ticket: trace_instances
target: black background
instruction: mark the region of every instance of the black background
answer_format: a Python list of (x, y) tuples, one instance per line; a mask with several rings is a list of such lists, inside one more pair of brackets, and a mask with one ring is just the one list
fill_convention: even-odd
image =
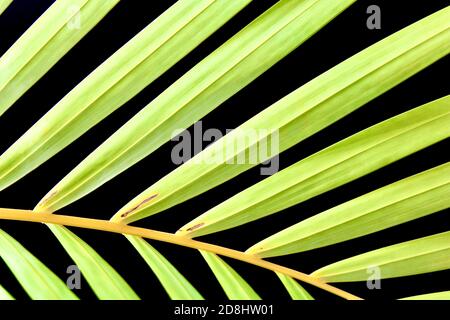
[[(308, 81), (361, 50), (402, 28), (444, 7), (448, 1), (370, 1), (360, 0), (309, 40), (243, 90), (231, 98), (203, 119), (203, 128), (232, 129)], [(4, 151), (48, 110), (101, 63), (173, 3), (166, 0), (122, 0), (106, 17), (6, 113), (0, 119), (0, 152)], [(120, 109), (42, 166), (15, 184), (0, 193), (0, 207), (30, 209), (64, 176), (117, 129), (172, 83), (276, 1), (260, 0), (254, 1), (174, 67)], [(382, 186), (443, 163), (449, 160), (448, 139), (348, 184), (259, 221), (224, 232), (200, 238), (205, 241), (243, 250), (265, 237), (305, 218)], [(448, 62), (443, 59), (326, 129), (283, 153), (280, 158), (281, 169), (352, 134), (395, 115), (448, 94)], [(64, 214), (108, 219), (126, 202), (175, 168), (170, 159), (170, 152), (175, 142), (169, 142), (144, 160), (81, 200), (61, 210)], [(329, 263), (380, 247), (448, 230), (448, 210), (412, 222), (357, 239), (321, 249), (270, 260), (307, 273)], [(141, 298), (167, 300), (166, 294), (145, 263), (123, 236), (76, 229), (76, 233), (95, 248), (129, 283)], [(257, 167), (230, 181), (178, 206), (140, 222), (135, 225), (172, 232), (203, 212), (263, 178)], [(64, 280), (66, 268), (73, 263), (45, 226), (31, 223), (0, 221), (0, 227), (12, 235)], [(382, 290), (368, 290), (365, 283), (346, 283), (336, 285), (364, 298), (387, 299), (450, 289), (449, 270), (419, 276), (382, 280)], [(221, 300), (225, 296), (198, 252), (168, 244), (152, 242), (192, 283), (208, 299)], [(0, 55), (4, 53), (53, 1), (16, 0), (0, 18)], [(281, 300), (290, 298), (273, 273), (239, 262), (226, 259), (255, 289), (265, 299)], [(0, 262), (0, 282), (17, 298), (26, 298), (25, 294), (4, 264)], [(380, 5), (382, 13), (382, 30), (368, 30), (366, 26), (366, 8), (372, 4)], [(305, 284), (314, 297), (321, 299), (339, 299), (329, 294)], [(84, 281), (83, 288), (76, 293), (82, 298), (96, 298)]]

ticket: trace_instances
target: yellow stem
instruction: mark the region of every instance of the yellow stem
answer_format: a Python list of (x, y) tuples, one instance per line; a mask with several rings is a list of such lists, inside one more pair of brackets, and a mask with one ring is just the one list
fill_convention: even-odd
[(296, 279), (312, 285), (349, 300), (360, 300), (362, 299), (347, 292), (330, 285), (319, 279), (292, 269), (275, 264), (244, 252), (239, 251), (179, 236), (169, 233), (131, 226), (112, 222), (104, 220), (93, 219), (44, 213), (38, 213), (28, 210), (4, 209), (0, 209), (0, 220), (11, 220), (54, 224), (109, 232), (123, 234), (132, 235), (159, 241), (170, 243), (199, 250), (205, 250), (219, 255), (228, 257), (261, 267), (272, 271), (281, 273)]

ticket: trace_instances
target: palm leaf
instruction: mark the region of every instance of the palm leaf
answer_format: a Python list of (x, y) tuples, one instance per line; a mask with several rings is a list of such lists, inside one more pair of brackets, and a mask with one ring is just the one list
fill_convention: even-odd
[(12, 2), (12, 0), (0, 0), (0, 15), (5, 11)]
[[(141, 111), (90, 155), (48, 193), (35, 210), (52, 212), (65, 206), (85, 195), (145, 157), (170, 139), (174, 131), (189, 126), (240, 90), (314, 34), (355, 0), (338, 1), (318, 0), (293, 1), (284, 0), (280, 1), (193, 68)], [(23, 145), (19, 140), (18, 145)]]
[(258, 295), (250, 286), (239, 274), (220, 258), (214, 254), (206, 251), (200, 250), (201, 254), (211, 269), (224, 291), (229, 299), (234, 300), (259, 300), (261, 299)]
[(133, 246), (145, 260), (161, 283), (172, 300), (203, 300), (203, 298), (200, 294), (186, 279), (170, 262), (155, 249), (143, 239), (138, 237), (127, 236), (127, 238)]
[[(100, 1), (76, 0), (57, 0), (22, 36), (0, 59), (0, 116), (10, 107), (50, 69), (73, 47), (117, 4), (120, 0)], [(80, 19), (79, 25), (70, 26), (72, 19)]]
[[(12, 184), (60, 151), (92, 127), (124, 104), (175, 64), (246, 5), (251, 0), (236, 0), (231, 4), (227, 1), (201, 0), (197, 1), (183, 0), (178, 2), (116, 52), (70, 92), (0, 157), (0, 190)], [(39, 68), (43, 66), (42, 59), (48, 60), (49, 52), (45, 51), (41, 53), (39, 61), (32, 62)], [(90, 1), (89, 5), (96, 4), (112, 4), (114, 1)], [(10, 55), (16, 57), (16, 50), (12, 48)], [(14, 70), (11, 66), (4, 64), (6, 70)], [(29, 73), (36, 75), (34, 67)], [(26, 80), (21, 78), (16, 81), (24, 82)], [(9, 98), (12, 94), (4, 92)], [(51, 52), (58, 52), (52, 47)], [(24, 41), (23, 47), (28, 43)], [(0, 101), (6, 101), (1, 97)]]
[(328, 265), (310, 274), (327, 282), (336, 282), (367, 281), (367, 271), (369, 268), (378, 267), (382, 279), (406, 276), (419, 274), (443, 270), (450, 268), (450, 231), (398, 244), (379, 249), (362, 254)]
[(68, 288), (66, 284), (62, 281), (48, 268), (28, 251), (18, 242), (4, 231), (0, 229), (0, 256), (5, 262), (8, 267), (31, 298), (39, 300), (44, 299), (64, 299), (73, 300), (77, 299), (76, 295)]
[(277, 272), (276, 274), (285, 287), (288, 292), (293, 300), (314, 300), (314, 298), (296, 281), (290, 277), (283, 274)]
[[(245, 123), (236, 130), (157, 183), (127, 205), (110, 221), (47, 213), (35, 214), (29, 210), (0, 209), (0, 219), (45, 223), (81, 270), (90, 286), (100, 299), (139, 299), (131, 287), (96, 251), (64, 226), (124, 234), (152, 270), (171, 299), (202, 299), (201, 295), (176, 268), (143, 238), (160, 241), (199, 250), (229, 299), (261, 299), (248, 283), (219, 256), (235, 259), (274, 272), (293, 299), (308, 300), (314, 299), (297, 281), (301, 281), (347, 299), (361, 299), (325, 282), (366, 281), (368, 268), (379, 267), (382, 279), (450, 269), (450, 231), (364, 253), (326, 266), (309, 275), (265, 260), (261, 257), (298, 252), (347, 240), (412, 220), (448, 207), (450, 162), (397, 182), (330, 209), (274, 235), (244, 252), (164, 232), (131, 226), (124, 224), (166, 209), (213, 187), (256, 165), (229, 165), (228, 160), (251, 153), (253, 147), (272, 134), (280, 134), (280, 152), (321, 130), (450, 52), (450, 6), (373, 45), (308, 83)], [(354, 1), (310, 0), (282, 0), (270, 9), (190, 71), (144, 109), (92, 154), (48, 194), (37, 207), (38, 211), (54, 211), (80, 198), (152, 152), (170, 138), (173, 129), (185, 128), (233, 95), (307, 39)], [(180, 0), (97, 69), (53, 108), (0, 158), (0, 189), (10, 185), (58, 152), (131, 98), (174, 64), (247, 4), (250, 0), (227, 1), (223, 0)], [(195, 236), (233, 227), (281, 210), (350, 181), (448, 137), (449, 133), (449, 95), (371, 127), (309, 157), (244, 191), (182, 228), (184, 234)], [(86, 0), (58, 0), (0, 60), (0, 104), (7, 108), (35, 82), (114, 6), (115, 2), (102, 3)], [(0, 229), (0, 256), (32, 299), (77, 299), (74, 293), (53, 273), (11, 236)], [(79, 13), (88, 16), (89, 24), (76, 36), (64, 27)], [(234, 149), (242, 134), (246, 130), (266, 129), (264, 134)], [(234, 151), (216, 163), (196, 162), (213, 158), (231, 145)], [(405, 298), (419, 299), (448, 298), (448, 291)], [(0, 299), (12, 299), (11, 295), (0, 285)], [(82, 11), (63, 12), (74, 4)], [(260, 157), (259, 162), (266, 161), (272, 154)], [(0, 0), (0, 13), (5, 2)]]
[(437, 167), (402, 180), (347, 202), (307, 219), (284, 230), (254, 245), (246, 252), (264, 257), (283, 255), (305, 251), (337, 243), (365, 235), (413, 220), (450, 207), (450, 198), (446, 195), (450, 194), (450, 162)]
[(277, 212), (330, 190), (360, 177), (450, 136), (450, 95), (387, 120), (360, 132), (329, 147), (297, 163), (254, 185), (206, 212), (181, 228), (178, 233), (193, 237), (219, 231), (249, 222)]
[(425, 294), (407, 297), (400, 299), (401, 300), (450, 300), (450, 291), (441, 291), (443, 292), (438, 292)]
[[(279, 132), (279, 146), (277, 152), (258, 160), (264, 161), (308, 137), (343, 117), (447, 54), (450, 50), (450, 6), (427, 17), (383, 40), (347, 60), (303, 86), (254, 117), (229, 134), (224, 137), (146, 190), (127, 204), (116, 214), (114, 221), (129, 223), (152, 215), (197, 195), (239, 174), (256, 165), (250, 161), (237, 165), (230, 165), (230, 161), (241, 155), (245, 155), (269, 138), (270, 134)], [(249, 143), (241, 148), (236, 148), (242, 140), (243, 132), (257, 132), (262, 129), (266, 134), (248, 138)], [(105, 158), (95, 153), (90, 158), (99, 160)], [(114, 140), (109, 140), (106, 147), (115, 144)], [(129, 136), (127, 141), (135, 141), (135, 137)]]
[(3, 300), (14, 300), (14, 299), (0, 284), (0, 301)]
[(61, 226), (48, 224), (48, 226), (61, 244), (74, 261), (99, 299), (112, 300), (136, 300), (140, 298), (136, 294), (119, 274), (92, 248), (86, 243), (69, 230)]

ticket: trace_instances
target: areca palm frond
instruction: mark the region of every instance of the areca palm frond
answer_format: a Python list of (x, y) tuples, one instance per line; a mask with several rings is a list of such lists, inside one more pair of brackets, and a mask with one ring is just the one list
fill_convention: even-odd
[[(229, 180), (321, 131), (450, 53), (450, 7), (445, 8), (391, 35), (342, 62), (271, 105), (143, 191), (114, 214), (110, 221), (54, 213), (87, 195), (149, 155), (170, 140), (174, 130), (188, 128), (242, 89), (314, 35), (356, 0), (280, 0), (182, 76), (120, 128), (57, 184), (32, 210), (0, 209), (0, 220), (44, 223), (77, 266), (98, 299), (140, 299), (139, 295), (118, 271), (72, 229), (88, 229), (122, 235), (152, 271), (171, 299), (205, 299), (201, 289), (183, 275), (183, 266), (171, 261), (149, 243), (159, 241), (197, 250), (229, 299), (258, 300), (262, 297), (226, 259), (230, 258), (267, 270), (293, 299), (314, 300), (307, 288), (313, 286), (346, 299), (362, 299), (329, 283), (366, 281), (368, 268), (377, 266), (382, 280), (450, 269), (449, 231), (386, 246), (326, 265), (309, 274), (272, 262), (266, 258), (299, 253), (347, 241), (402, 224), (447, 209), (450, 205), (450, 166), (448, 162), (389, 184), (312, 216), (263, 239), (244, 252), (192, 238), (231, 229), (264, 218), (336, 188), (450, 137), (450, 96), (445, 96), (376, 124), (307, 157), (229, 198), (171, 233), (127, 225), (173, 207)], [(54, 156), (131, 99), (168, 70), (252, 1), (244, 0), (180, 0), (128, 42), (68, 93), (19, 139), (0, 156), (0, 190), (7, 188)], [(57, 0), (0, 59), (0, 115), (8, 109), (112, 9), (118, 1), (74, 0)], [(0, 256), (31, 299), (78, 299), (77, 295), (49, 268), (8, 233), (0, 228)], [(256, 163), (230, 164), (231, 159), (248, 156), (261, 141), (276, 133), (279, 138), (279, 151), (262, 157)], [(252, 137), (243, 145), (237, 144), (245, 130), (266, 130), (264, 136)], [(449, 299), (446, 291), (412, 296), (403, 299)], [(76, 32), (66, 26), (79, 13), (84, 21)], [(13, 298), (6, 285), (0, 283), (0, 300)], [(0, 13), (8, 6), (9, 1), (0, 2)], [(78, 11), (68, 9), (77, 5)]]

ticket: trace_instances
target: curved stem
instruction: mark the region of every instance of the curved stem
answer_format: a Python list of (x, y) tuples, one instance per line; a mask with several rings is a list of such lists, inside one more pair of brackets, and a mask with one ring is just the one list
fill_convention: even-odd
[(123, 234), (132, 235), (154, 240), (170, 243), (195, 249), (204, 250), (251, 264), (276, 272), (284, 274), (327, 291), (343, 298), (350, 300), (360, 300), (362, 299), (347, 292), (330, 285), (317, 278), (311, 276), (283, 266), (273, 263), (243, 252), (179, 236), (169, 233), (121, 224), (103, 220), (85, 218), (44, 213), (38, 213), (28, 210), (4, 209), (0, 209), (0, 220), (12, 220), (30, 222), (47, 223), (109, 232)]

